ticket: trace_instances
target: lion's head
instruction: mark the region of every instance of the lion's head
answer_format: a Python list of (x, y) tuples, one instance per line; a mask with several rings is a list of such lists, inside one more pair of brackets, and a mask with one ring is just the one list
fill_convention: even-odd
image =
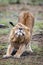
[(30, 33), (29, 28), (24, 25), (20, 23), (19, 23), (14, 27), (13, 28), (10, 34), (10, 41), (11, 41), (15, 43), (19, 42), (17, 43), (23, 43), (30, 40)]

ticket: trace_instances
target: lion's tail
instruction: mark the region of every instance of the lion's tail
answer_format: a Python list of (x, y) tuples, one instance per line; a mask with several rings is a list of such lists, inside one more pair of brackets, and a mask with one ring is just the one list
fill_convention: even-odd
[(14, 28), (14, 24), (12, 22), (8, 22), (13, 26)]

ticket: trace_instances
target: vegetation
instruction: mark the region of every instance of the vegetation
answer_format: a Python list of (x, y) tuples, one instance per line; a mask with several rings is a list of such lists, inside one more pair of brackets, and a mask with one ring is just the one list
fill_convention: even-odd
[[(22, 1), (24, 4), (26, 0), (4, 0), (0, 0), (0, 3), (3, 4), (9, 4), (10, 3), (11, 4), (18, 3), (18, 4), (22, 2), (20, 1)], [(35, 4), (43, 4), (43, 0), (27, 0), (26, 4), (27, 3), (29, 3), (34, 5)]]

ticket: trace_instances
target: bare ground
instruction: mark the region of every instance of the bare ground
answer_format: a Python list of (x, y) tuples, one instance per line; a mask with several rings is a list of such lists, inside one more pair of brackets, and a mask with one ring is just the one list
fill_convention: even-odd
[[(5, 53), (5, 48), (1, 48), (0, 53), (0, 65), (9, 65), (7, 64), (12, 65), (43, 65), (43, 51), (42, 49), (39, 53), (35, 52), (26, 54), (27, 53), (23, 54), (25, 55), (23, 56), (19, 59), (10, 58), (8, 59), (2, 59), (2, 57)], [(33, 36), (32, 39), (32, 43), (37, 42), (38, 42), (40, 48), (43, 48), (43, 34), (37, 34)], [(8, 43), (8, 35), (0, 35), (0, 43), (1, 47), (5, 42), (5, 44)], [(2, 40), (3, 40), (3, 41), (2, 42)]]

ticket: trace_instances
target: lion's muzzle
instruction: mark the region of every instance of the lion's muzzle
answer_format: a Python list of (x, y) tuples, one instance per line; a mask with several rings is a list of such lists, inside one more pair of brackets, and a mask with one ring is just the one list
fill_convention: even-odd
[(15, 35), (18, 37), (25, 36), (25, 33), (22, 28), (18, 28), (15, 32)]

